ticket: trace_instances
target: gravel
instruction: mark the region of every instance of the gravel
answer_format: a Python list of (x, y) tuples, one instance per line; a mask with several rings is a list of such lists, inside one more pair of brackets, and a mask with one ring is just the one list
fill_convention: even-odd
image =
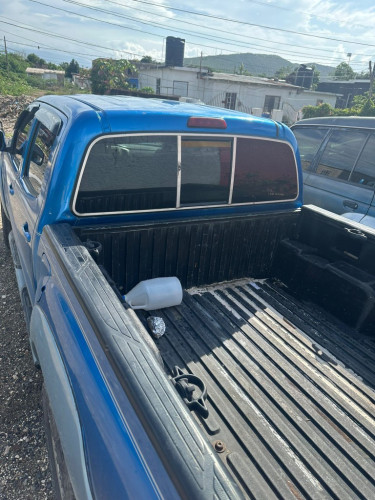
[[(41, 406), (42, 373), (34, 367), (31, 354), (11, 256), (4, 244), (2, 232), (2, 222), (0, 217), (0, 496), (0, 500), (53, 499), (52, 488), (43, 423), (43, 414)], [(16, 118), (25, 105), (34, 98), (26, 97), (18, 98), (0, 96), (0, 118), (6, 131), (11, 133)]]

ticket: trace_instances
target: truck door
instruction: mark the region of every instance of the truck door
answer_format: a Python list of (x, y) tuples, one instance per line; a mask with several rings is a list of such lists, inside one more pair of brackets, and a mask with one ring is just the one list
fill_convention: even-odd
[(44, 174), (50, 162), (50, 154), (56, 135), (56, 126), (58, 119), (48, 119), (49, 113), (41, 107), (33, 117), (18, 134), (16, 142), (19, 146), (15, 151), (12, 158), (14, 167), (6, 169), (9, 173), (8, 182), (10, 210), (14, 235), (26, 283), (31, 301), (33, 301), (35, 288), (33, 269), (32, 249), (36, 241), (36, 226), (44, 200)]

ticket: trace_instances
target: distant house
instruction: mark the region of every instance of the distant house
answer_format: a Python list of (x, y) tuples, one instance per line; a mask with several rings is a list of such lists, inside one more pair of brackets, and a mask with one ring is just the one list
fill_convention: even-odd
[(65, 72), (61, 70), (56, 70), (37, 68), (33, 68), (31, 67), (26, 69), (26, 74), (32, 76), (38, 76), (45, 80), (55, 80), (60, 83), (63, 84), (64, 82)]
[(321, 81), (318, 85), (317, 90), (324, 92), (332, 92), (341, 95), (337, 100), (336, 105), (337, 108), (346, 108), (351, 107), (353, 101), (353, 97), (359, 95), (364, 95), (364, 93), (369, 91), (370, 84), (370, 80), (361, 80), (351, 80)]
[(231, 109), (235, 109), (246, 113), (270, 116), (276, 120), (292, 123), (300, 117), (302, 108), (307, 105), (315, 105), (327, 103), (335, 107), (337, 95), (332, 92), (325, 92), (313, 91), (278, 80), (242, 75), (222, 73), (213, 73), (206, 69), (192, 68), (180, 66), (169, 67), (165, 66), (150, 66), (146, 68), (139, 68), (139, 87), (152, 87), (156, 94), (161, 94), (193, 99), (197, 99), (206, 104)]
[(72, 74), (72, 83), (77, 86), (81, 89), (91, 89), (91, 82), (90, 78), (76, 74)]

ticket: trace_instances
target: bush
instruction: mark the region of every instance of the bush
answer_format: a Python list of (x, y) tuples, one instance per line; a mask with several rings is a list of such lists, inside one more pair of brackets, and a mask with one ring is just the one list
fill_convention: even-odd
[(334, 115), (336, 110), (330, 105), (326, 103), (316, 106), (306, 106), (302, 108), (303, 116), (304, 119), (307, 118), (330, 116)]
[(152, 94), (154, 94), (154, 89), (151, 87), (143, 87), (145, 88), (141, 88), (140, 91), (141, 92)]
[(324, 104), (317, 106), (306, 106), (302, 108), (303, 118), (308, 118), (328, 116), (375, 116), (375, 98), (371, 99), (365, 96), (356, 96), (353, 100), (353, 107), (344, 109), (338, 108), (334, 108), (328, 104)]
[(130, 75), (135, 72), (135, 68), (128, 60), (97, 59), (92, 62), (91, 78), (92, 86), (92, 92), (96, 94), (103, 94), (112, 88), (117, 89), (129, 89), (130, 86), (127, 80)]
[(13, 73), (6, 74), (8, 73), (0, 70), (0, 94), (5, 95), (9, 95), (18, 96), (24, 94), (31, 94), (35, 89), (28, 84), (25, 79), (21, 78)]

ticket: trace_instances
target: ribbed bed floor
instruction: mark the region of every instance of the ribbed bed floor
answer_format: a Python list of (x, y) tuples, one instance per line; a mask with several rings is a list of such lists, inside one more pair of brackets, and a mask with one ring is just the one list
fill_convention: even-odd
[(282, 287), (256, 282), (241, 282), (186, 292), (181, 306), (157, 311), (156, 315), (163, 317), (167, 332), (157, 343), (167, 369), (171, 373), (176, 365), (186, 373), (191, 372), (205, 382), (208, 390), (207, 406), (209, 410), (208, 418), (197, 417), (209, 440), (220, 451), (220, 455), (248, 497), (257, 499), (286, 498), (360, 498), (375, 499), (375, 342), (366, 337), (356, 337), (346, 329), (330, 322), (326, 316), (314, 308), (303, 305), (285, 293)]

